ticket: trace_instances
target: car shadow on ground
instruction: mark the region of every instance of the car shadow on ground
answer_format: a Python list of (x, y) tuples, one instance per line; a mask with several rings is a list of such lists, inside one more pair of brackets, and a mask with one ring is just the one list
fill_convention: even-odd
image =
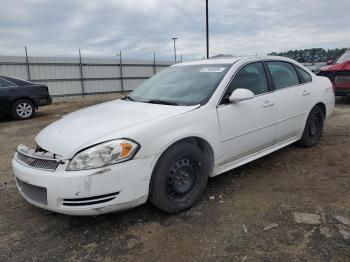
[(345, 96), (347, 97), (343, 96), (345, 97), (336, 97), (336, 101), (335, 99), (336, 104), (341, 104), (339, 105), (343, 104), (346, 105), (350, 105), (350, 96)]

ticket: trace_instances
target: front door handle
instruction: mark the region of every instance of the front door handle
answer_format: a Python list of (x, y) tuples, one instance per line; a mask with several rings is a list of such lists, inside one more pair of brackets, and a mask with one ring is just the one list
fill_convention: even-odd
[(311, 92), (307, 90), (303, 90), (302, 95), (305, 96), (310, 94)]
[(263, 105), (264, 108), (273, 106), (274, 105), (274, 101), (272, 101), (266, 100)]

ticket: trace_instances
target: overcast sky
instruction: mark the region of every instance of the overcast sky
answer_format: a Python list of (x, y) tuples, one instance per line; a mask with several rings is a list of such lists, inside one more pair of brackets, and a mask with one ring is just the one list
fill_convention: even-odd
[[(26, 44), (31, 55), (77, 55), (77, 49), (81, 47), (83, 56), (115, 56), (120, 49), (126, 58), (152, 59), (154, 50), (160, 59), (173, 59), (173, 47), (171, 38), (175, 36), (179, 38), (177, 42), (178, 53), (182, 53), (185, 60), (202, 58), (205, 54), (205, 0), (55, 0), (0, 0), (0, 55), (22, 55)], [(350, 47), (350, 0), (251, 0), (247, 1), (237, 0), (209, 0), (210, 32), (210, 55), (222, 53), (239, 55), (246, 54), (266, 54), (272, 51), (283, 51), (291, 49), (301, 49), (315, 47), (331, 48), (342, 47)]]

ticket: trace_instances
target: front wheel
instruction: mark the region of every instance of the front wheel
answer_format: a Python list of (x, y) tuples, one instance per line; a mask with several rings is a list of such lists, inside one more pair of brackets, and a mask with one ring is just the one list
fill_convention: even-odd
[(323, 130), (324, 121), (325, 117), (324, 113), (321, 107), (319, 106), (315, 106), (311, 111), (308, 117), (303, 133), (302, 137), (298, 142), (298, 144), (305, 147), (309, 147), (313, 146), (318, 143), (321, 137)]
[(169, 148), (160, 158), (152, 175), (150, 189), (149, 201), (155, 206), (168, 213), (175, 213), (183, 211), (194, 205), (202, 195), (206, 187), (211, 166), (208, 159), (199, 148), (192, 144), (184, 142), (175, 145)]

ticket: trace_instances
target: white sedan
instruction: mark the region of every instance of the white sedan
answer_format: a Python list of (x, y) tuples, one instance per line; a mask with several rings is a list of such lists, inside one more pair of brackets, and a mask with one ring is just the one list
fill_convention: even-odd
[(122, 99), (93, 106), (70, 114), (45, 128), (37, 136), (35, 149), (20, 144), (12, 162), (13, 170), (18, 188), (23, 197), (33, 205), (56, 212), (73, 215), (93, 215), (131, 208), (149, 201), (165, 212), (174, 213), (188, 209), (199, 200), (206, 188), (208, 177), (215, 176), (254, 160), (295, 142), (306, 147), (314, 146), (320, 139), (325, 119), (333, 112), (335, 100), (331, 82), (326, 78), (317, 76), (297, 62), (281, 57), (231, 57), (181, 63), (171, 66), (144, 82), (129, 95)]

